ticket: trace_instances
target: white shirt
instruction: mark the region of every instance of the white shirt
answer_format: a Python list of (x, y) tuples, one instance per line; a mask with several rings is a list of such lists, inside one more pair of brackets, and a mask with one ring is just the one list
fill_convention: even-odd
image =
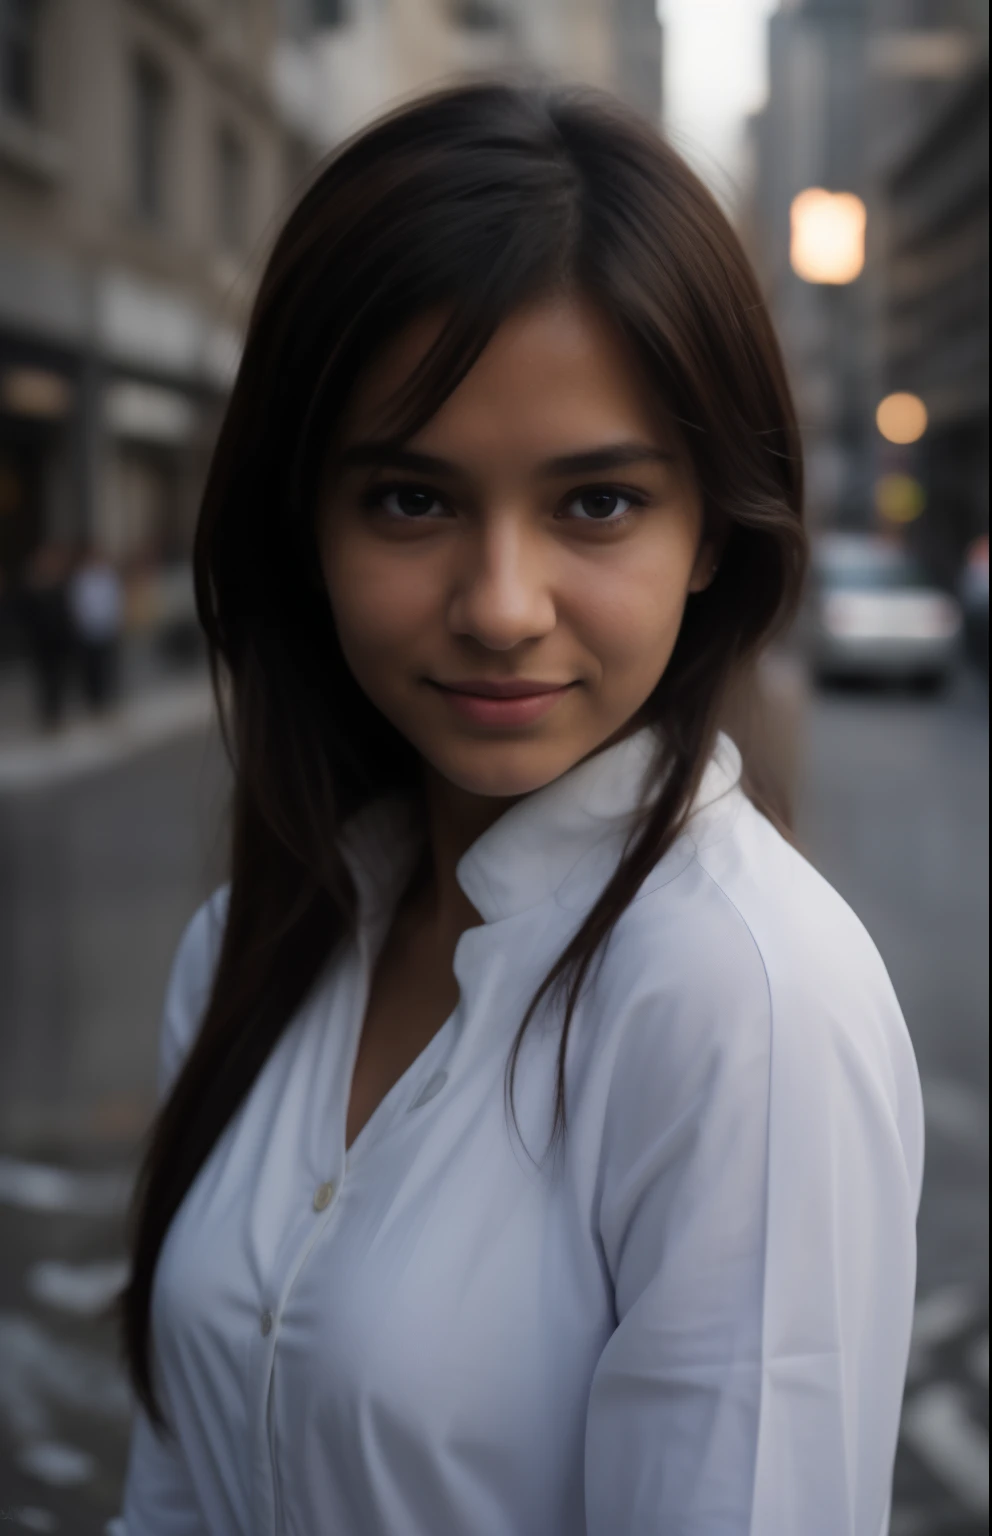
[[(422, 838), (402, 800), (379, 801), (349, 823), (347, 857), (361, 891), (360, 937), (341, 949), (285, 1034), (180, 1207), (161, 1254), (153, 1296), (153, 1342), (172, 1439), (161, 1443), (137, 1414), (120, 1531), (129, 1536), (718, 1536), (878, 1536), (884, 1532), (912, 1315), (923, 1131), (919, 1078), (906, 1028), (879, 953), (847, 905), (740, 793), (737, 749), (722, 737), (687, 830), (640, 888), (576, 1012), (569, 1042), (566, 1151), (540, 1165), (550, 1131), (561, 1012), (531, 1022), (518, 1063), (515, 1106), (529, 1156), (508, 1126), (503, 1093), (507, 1057), (528, 1000), (616, 867), (652, 757), (653, 737), (644, 729), (512, 806), (460, 859), (457, 879), (484, 922), (462, 934), (454, 956), (460, 1003), (344, 1152), (346, 1106), (374, 958)], [(161, 1050), (163, 1092), (197, 1029), (220, 936), (222, 892), (197, 914), (181, 942), (168, 991)]]

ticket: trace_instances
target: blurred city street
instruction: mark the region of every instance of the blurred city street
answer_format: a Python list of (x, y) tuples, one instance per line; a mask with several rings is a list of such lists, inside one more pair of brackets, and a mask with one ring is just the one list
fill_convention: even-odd
[[(192, 731), (128, 759), (29, 790), (8, 789), (0, 798), (0, 934), (6, 1011), (0, 1042), (7, 1143), (0, 1161), (0, 1347), (5, 1363), (0, 1398), (0, 1508), (17, 1528), (97, 1536), (115, 1510), (126, 1453), (128, 1402), (110, 1321), (96, 1317), (122, 1276), (122, 1216), (136, 1139), (151, 1105), (158, 1012), (169, 954), (185, 918), (211, 884), (222, 833), (224, 769), (214, 738)], [(803, 739), (799, 834), (801, 846), (858, 911), (884, 954), (910, 1025), (924, 1082), (928, 1130), (927, 1177), (920, 1219), (919, 1307), (895, 1486), (892, 1536), (978, 1536), (987, 1529), (988, 1225), (988, 721), (986, 688), (968, 673), (940, 700), (920, 700), (901, 692), (829, 692), (810, 700)]]
[[(90, 1536), (116, 1511), (126, 1449), (129, 1401), (117, 1360), (115, 1326), (99, 1315), (122, 1280), (123, 1214), (134, 1167), (133, 1152), (152, 1110), (159, 1009), (171, 954), (185, 921), (210, 887), (223, 825), (224, 776), (219, 743), (194, 729), (134, 755), (126, 738), (108, 741), (103, 763), (67, 772), (56, 754), (36, 747), (36, 757), (50, 769), (46, 788), (0, 790), (0, 970), (4, 977), (0, 1047), (0, 1106), (5, 1131), (0, 1173), (0, 1517), (26, 1529)], [(25, 755), (0, 752), (0, 767), (23, 769)]]
[(802, 432), (812, 579), (779, 676), (781, 698), (754, 733), (779, 784), (793, 786), (798, 845), (859, 913), (887, 963), (911, 1031), (923, 1079), (928, 1154), (919, 1228), (918, 1304), (894, 1490), (891, 1536), (985, 1536), (988, 1516), (988, 3), (976, 0), (219, 0), (0, 0), (0, 1527), (99, 1536), (118, 1509), (131, 1406), (108, 1305), (125, 1278), (124, 1211), (154, 1104), (158, 1022), (170, 957), (187, 918), (223, 876), (227, 771), (216, 735), (194, 600), (193, 550), (203, 486), (240, 357), (256, 285), (275, 234), (324, 157), (385, 108), (461, 73), (526, 71), (611, 91), (683, 152), (729, 214), (754, 267), (781, 345)]

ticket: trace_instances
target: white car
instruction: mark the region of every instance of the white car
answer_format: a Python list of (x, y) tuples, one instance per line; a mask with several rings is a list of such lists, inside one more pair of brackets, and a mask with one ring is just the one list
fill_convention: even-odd
[(910, 683), (922, 690), (936, 690), (945, 682), (957, 664), (962, 650), (962, 617), (959, 603), (939, 587), (901, 546), (875, 535), (830, 533), (814, 541), (806, 623), (810, 662), (815, 676), (822, 681), (853, 677)]

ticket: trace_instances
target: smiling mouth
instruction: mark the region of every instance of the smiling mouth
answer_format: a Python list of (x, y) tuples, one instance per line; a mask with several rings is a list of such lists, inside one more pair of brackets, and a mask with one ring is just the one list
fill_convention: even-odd
[(446, 685), (432, 683), (450, 711), (462, 719), (480, 728), (494, 730), (514, 730), (533, 725), (553, 712), (563, 697), (575, 684), (553, 685), (529, 685), (526, 693), (484, 693), (452, 688)]
[(430, 680), (435, 687), (445, 692), (470, 697), (504, 700), (531, 698), (548, 694), (561, 692), (574, 685), (573, 683), (515, 682), (498, 683), (479, 680), (470, 680), (463, 685), (445, 684)]

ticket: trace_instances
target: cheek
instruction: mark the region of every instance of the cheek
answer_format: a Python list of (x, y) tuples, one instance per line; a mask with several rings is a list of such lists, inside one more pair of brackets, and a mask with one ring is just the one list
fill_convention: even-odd
[(402, 562), (378, 559), (374, 551), (346, 541), (324, 546), (323, 566), (328, 595), (342, 649), (351, 665), (380, 656), (394, 656), (398, 648), (408, 647), (414, 638), (424, 633), (432, 607), (431, 585), (423, 572), (407, 569)]
[(678, 634), (687, 595), (694, 549), (688, 541), (684, 548), (667, 540), (664, 545), (643, 545), (624, 553), (624, 559), (604, 566), (573, 595), (576, 620), (589, 645), (602, 659), (604, 664), (629, 667), (640, 663), (648, 670), (667, 658)]

